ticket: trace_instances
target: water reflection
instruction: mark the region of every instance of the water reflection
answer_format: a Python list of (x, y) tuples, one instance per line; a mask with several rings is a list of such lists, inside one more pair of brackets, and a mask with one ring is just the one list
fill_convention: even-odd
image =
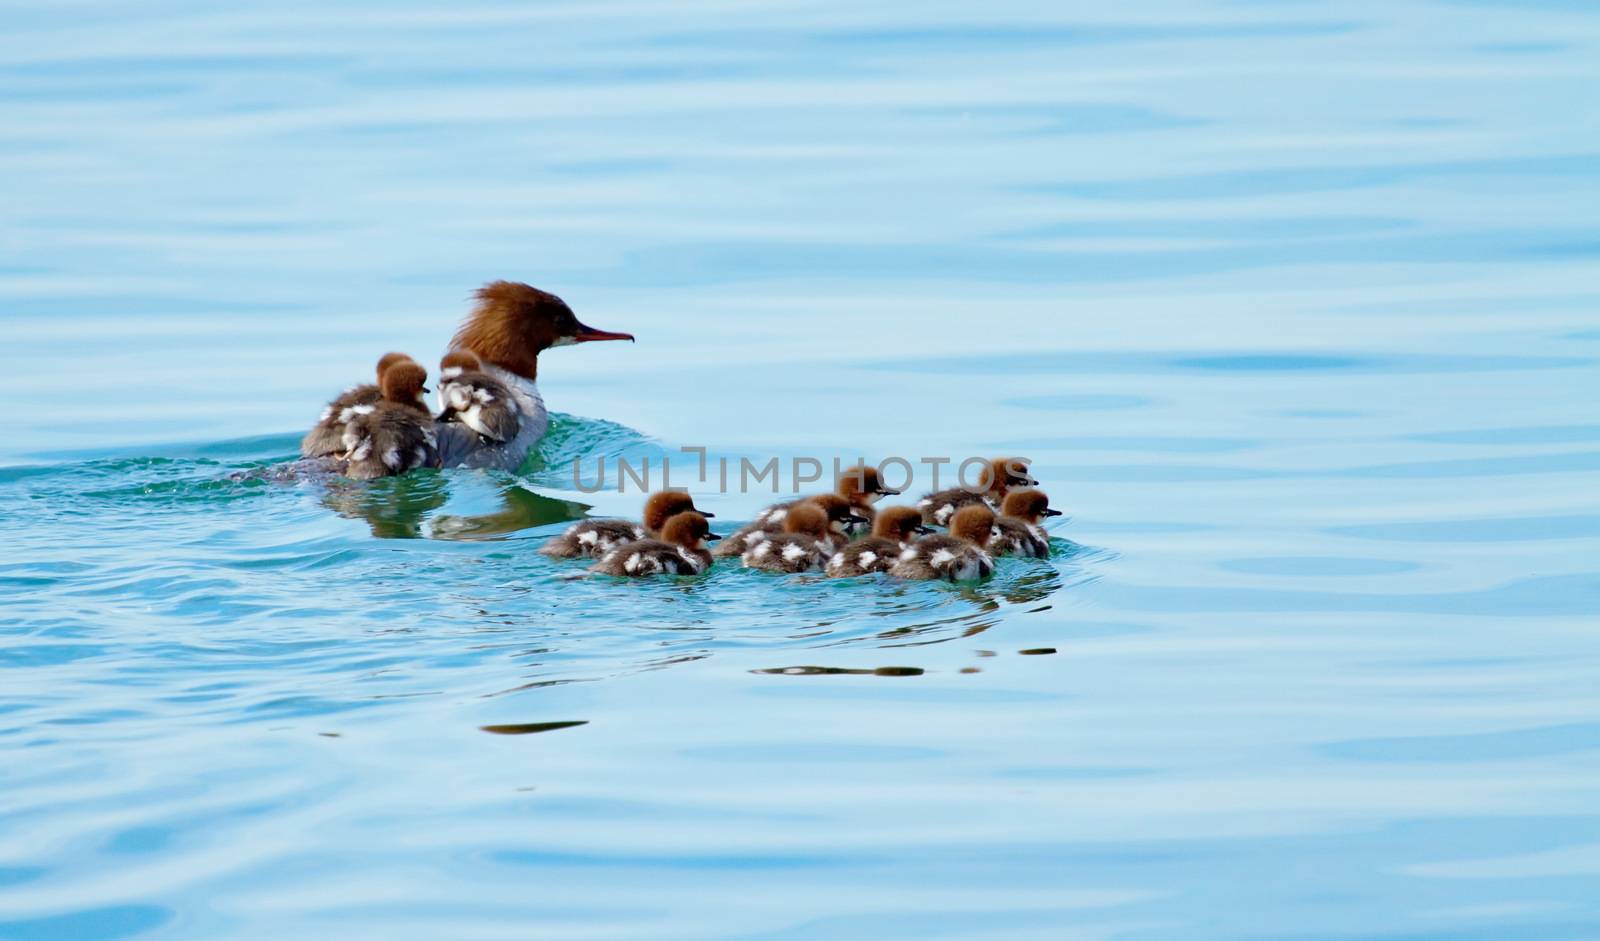
[(512, 482), (500, 486), (495, 494), (501, 508), (481, 514), (435, 514), (451, 500), (452, 473), (422, 472), (402, 477), (363, 482), (336, 479), (328, 482), (320, 503), (344, 518), (365, 520), (376, 538), (400, 539), (431, 538), (449, 540), (481, 540), (551, 524), (584, 518), (589, 505), (543, 496)]

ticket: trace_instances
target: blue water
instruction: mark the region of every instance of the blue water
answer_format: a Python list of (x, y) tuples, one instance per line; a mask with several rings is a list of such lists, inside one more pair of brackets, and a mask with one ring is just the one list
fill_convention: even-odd
[[(0, 49), (0, 352), (12, 429), (0, 446), (0, 939), (1053, 939), (1591, 941), (1600, 931), (1600, 229), (1600, 12), (1577, 2), (907, 4), (239, 5), (89, 2), (8, 8)], [(730, 458), (1026, 454), (1067, 519), (1049, 562), (1007, 561), (991, 583), (961, 587), (772, 578), (724, 567), (698, 582), (631, 584), (585, 580), (532, 550), (571, 517), (637, 511), (639, 495), (577, 490), (572, 459), (680, 456), (683, 446)], [(557, 420), (543, 453), (519, 476), (449, 472), (363, 486), (234, 482), (228, 475), (285, 458), (323, 402), (388, 348), (439, 352), (478, 283), (502, 276), (559, 291), (587, 321), (640, 339), (546, 354), (540, 382)], [(774, 498), (682, 479), (726, 529)]]

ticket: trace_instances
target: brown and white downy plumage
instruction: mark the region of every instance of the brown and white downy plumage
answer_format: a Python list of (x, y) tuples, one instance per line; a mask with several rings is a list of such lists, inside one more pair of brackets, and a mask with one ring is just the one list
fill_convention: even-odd
[(439, 466), (432, 417), (424, 398), (427, 373), (418, 363), (408, 361), (394, 364), (385, 373), (381, 384), (383, 400), (374, 405), (355, 405), (343, 435), (345, 475), (355, 479), (370, 479), (399, 475), (416, 468)]
[(825, 567), (828, 577), (849, 577), (889, 571), (916, 534), (932, 534), (934, 530), (923, 523), (921, 511), (913, 507), (897, 506), (884, 509), (875, 519), (872, 535), (852, 542), (833, 554)]
[(957, 510), (950, 518), (949, 534), (937, 534), (923, 537), (904, 550), (889, 572), (893, 576), (906, 579), (964, 581), (988, 577), (993, 571), (993, 561), (984, 549), (997, 534), (994, 513), (986, 505), (970, 505)]
[[(837, 479), (835, 493), (848, 501), (854, 514), (862, 519), (848, 525), (845, 530), (850, 536), (870, 531), (875, 512), (873, 504), (886, 495), (898, 495), (901, 491), (885, 487), (877, 468), (861, 463), (843, 471)], [(761, 511), (753, 520), (753, 524), (770, 531), (780, 531), (783, 519), (788, 510), (801, 501), (795, 500), (771, 505)]]
[(556, 558), (600, 557), (620, 545), (649, 538), (660, 538), (665, 522), (677, 514), (693, 511), (709, 519), (715, 514), (697, 510), (692, 497), (687, 493), (671, 490), (655, 492), (645, 502), (641, 524), (622, 519), (593, 519), (580, 521), (549, 541), (539, 550), (542, 554)]
[(712, 562), (711, 554), (704, 547), (704, 541), (720, 538), (709, 531), (709, 524), (702, 514), (693, 511), (677, 513), (665, 522), (659, 539), (649, 538), (628, 542), (614, 548), (599, 559), (589, 570), (597, 573), (625, 577), (643, 577), (655, 575), (699, 575), (708, 570)]
[(979, 481), (981, 485), (978, 489), (958, 487), (927, 494), (916, 505), (922, 510), (925, 522), (932, 525), (947, 526), (952, 514), (963, 507), (973, 505), (986, 505), (993, 511), (999, 511), (1005, 497), (1012, 489), (1037, 485), (1038, 481), (1031, 476), (1028, 459), (1002, 457), (992, 459)]
[(476, 354), (468, 350), (451, 350), (441, 361), (438, 395), (440, 411), (435, 420), (441, 423), (455, 421), (465, 425), (477, 433), (484, 442), (503, 443), (515, 438), (520, 426), (519, 415), (509, 389), (506, 385), (483, 370), (481, 361)]
[(820, 494), (805, 498), (787, 506), (774, 523), (770, 515), (765, 522), (752, 522), (736, 532), (714, 550), (713, 554), (719, 557), (741, 556), (749, 549), (770, 536), (783, 532), (790, 513), (802, 506), (814, 506), (822, 511), (827, 521), (825, 536), (828, 554), (849, 541), (850, 526), (863, 522), (848, 499), (837, 494)]
[(831, 522), (828, 513), (814, 501), (804, 501), (794, 507), (785, 515), (783, 532), (774, 533), (766, 532), (741, 555), (741, 562), (746, 567), (786, 573), (821, 571), (833, 550)]
[(548, 428), (548, 414), (536, 386), (539, 354), (551, 348), (598, 341), (633, 340), (632, 334), (601, 330), (584, 325), (560, 297), (520, 282), (494, 281), (476, 291), (474, 307), (451, 341), (450, 349), (471, 351), (481, 362), (481, 371), (505, 385), (518, 419), (518, 431), (507, 441), (488, 440), (464, 423), (449, 422), (438, 426), (438, 441), (441, 465), (517, 470)]
[(1049, 507), (1049, 497), (1039, 490), (1015, 490), (1008, 494), (1004, 502), (1001, 515), (995, 522), (998, 533), (988, 548), (993, 555), (1015, 555), (1032, 558), (1046, 558), (1050, 555), (1049, 537), (1042, 525), (1043, 518), (1063, 515), (1061, 511)]
[(353, 414), (350, 409), (360, 406), (373, 406), (383, 399), (380, 384), (388, 368), (396, 363), (413, 361), (409, 355), (392, 351), (381, 357), (376, 366), (375, 383), (354, 385), (348, 388), (325, 407), (316, 425), (306, 434), (301, 443), (302, 457), (317, 457), (341, 454), (346, 450), (343, 439), (345, 428)]

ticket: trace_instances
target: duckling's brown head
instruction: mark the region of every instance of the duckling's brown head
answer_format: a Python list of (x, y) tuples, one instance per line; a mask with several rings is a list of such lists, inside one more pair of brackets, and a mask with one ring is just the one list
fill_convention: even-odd
[(865, 518), (856, 514), (849, 499), (837, 494), (821, 494), (806, 499), (796, 506), (809, 505), (816, 507), (824, 513), (830, 530), (837, 534), (844, 534), (851, 523), (865, 522)]
[(401, 362), (410, 362), (414, 359), (408, 354), (400, 352), (390, 352), (385, 354), (377, 361), (376, 372), (376, 381), (381, 384), (385, 372), (392, 366)]
[(1062, 515), (1061, 511), (1050, 508), (1048, 496), (1043, 491), (1029, 489), (1025, 490), (1014, 490), (1007, 495), (1002, 506), (1003, 515), (1022, 520), (1031, 524), (1037, 524), (1045, 517)]
[(1011, 489), (1038, 485), (1039, 481), (1033, 478), (1030, 471), (1031, 462), (1028, 458), (1008, 457), (997, 457), (989, 462), (986, 475), (987, 491), (999, 498), (1004, 497)]
[(934, 532), (932, 528), (924, 525), (921, 511), (915, 507), (896, 506), (883, 509), (877, 516), (874, 523), (873, 535), (899, 542), (909, 542), (914, 534)]
[(661, 530), (661, 539), (666, 542), (696, 551), (703, 549), (703, 543), (708, 540), (714, 540), (721, 538), (711, 533), (709, 524), (704, 515), (691, 511), (676, 514), (666, 521)]
[(556, 295), (519, 282), (493, 281), (476, 291), (476, 305), (452, 340), (452, 347), (471, 350), (484, 361), (530, 380), (536, 379), (538, 354), (551, 347), (606, 340), (635, 340), (632, 334), (600, 330), (581, 323), (567, 304)]
[(824, 509), (812, 502), (802, 502), (789, 510), (784, 519), (784, 532), (807, 536), (820, 540), (826, 538), (830, 532), (830, 516)]
[(460, 349), (455, 349), (446, 353), (440, 364), (440, 380), (451, 380), (465, 372), (473, 372), (482, 370), (482, 364), (480, 358), (470, 350)]
[(984, 548), (995, 533), (995, 515), (988, 507), (974, 504), (961, 508), (951, 517), (949, 529), (950, 535), (972, 542), (980, 548)]
[(679, 514), (687, 512), (697, 512), (703, 518), (711, 518), (714, 514), (697, 511), (692, 497), (687, 492), (672, 490), (664, 490), (652, 494), (646, 501), (643, 512), (643, 521), (646, 529), (653, 533), (661, 532), (666, 521)]
[(392, 364), (384, 373), (380, 382), (383, 398), (388, 401), (409, 406), (421, 405), (426, 410), (424, 395), (429, 390), (426, 388), (427, 370), (414, 361), (408, 360)]
[(900, 494), (900, 491), (884, 487), (879, 471), (871, 465), (861, 464), (850, 468), (841, 473), (837, 485), (836, 492), (855, 505), (871, 505), (883, 496)]

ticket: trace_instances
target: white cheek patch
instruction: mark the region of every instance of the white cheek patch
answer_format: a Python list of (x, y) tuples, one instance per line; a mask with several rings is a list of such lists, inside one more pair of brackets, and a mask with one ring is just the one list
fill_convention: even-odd
[(573, 345), (577, 342), (574, 337), (566, 336), (562, 336), (556, 338), (550, 345), (551, 348)]

